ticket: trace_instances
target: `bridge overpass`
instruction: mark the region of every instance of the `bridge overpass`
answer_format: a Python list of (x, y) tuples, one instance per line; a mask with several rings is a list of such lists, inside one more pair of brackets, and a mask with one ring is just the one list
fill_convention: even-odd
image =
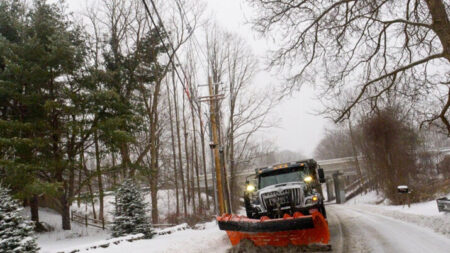
[[(357, 170), (357, 166), (355, 157), (346, 157), (333, 159), (321, 160), (317, 161), (318, 165), (324, 169), (325, 175), (327, 178), (331, 178), (334, 173), (338, 171), (343, 174), (346, 178), (352, 178), (358, 175)], [(250, 165), (247, 169), (239, 171), (233, 180), (237, 180), (238, 184), (244, 186), (245, 184), (245, 179), (249, 176), (254, 175), (256, 167)], [(426, 151), (435, 155), (445, 155), (450, 154), (450, 147), (443, 147), (445, 148), (430, 149)], [(357, 158), (362, 174), (364, 175), (368, 164), (364, 156), (358, 156)], [(213, 177), (211, 173), (208, 173), (207, 176), (208, 186), (212, 186), (214, 182), (213, 181)], [(200, 187), (204, 189), (204, 176), (203, 173), (200, 177)], [(230, 177), (228, 174), (228, 180)]]
[[(326, 177), (331, 177), (333, 173), (338, 171), (342, 173), (347, 176), (352, 176), (357, 175), (356, 164), (354, 157), (347, 157), (343, 158), (325, 160), (321, 160), (317, 161), (318, 165), (323, 168), (325, 173)], [(245, 179), (249, 176), (254, 175), (255, 171), (255, 167), (252, 167), (241, 171), (235, 176), (235, 180), (238, 180), (238, 184), (245, 184)], [(208, 185), (213, 185), (213, 177), (212, 173), (208, 173), (207, 176)], [(200, 187), (204, 188), (204, 176), (200, 174), (201, 182)], [(359, 164), (364, 164), (363, 160), (358, 158)], [(230, 176), (227, 177), (230, 179)]]

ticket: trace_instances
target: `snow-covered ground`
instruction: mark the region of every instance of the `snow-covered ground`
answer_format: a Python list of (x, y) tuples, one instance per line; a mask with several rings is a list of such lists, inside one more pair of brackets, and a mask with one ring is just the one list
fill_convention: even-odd
[(215, 252), (224, 253), (231, 246), (225, 232), (219, 230), (215, 222), (210, 222), (205, 224), (199, 229), (188, 229), (164, 235), (156, 235), (151, 239), (136, 240), (131, 242), (125, 240), (134, 237), (117, 238), (106, 240), (101, 240), (94, 243), (89, 243), (73, 245), (64, 248), (60, 248), (57, 252), (72, 252), (75, 250), (80, 250), (79, 252), (114, 253), (134, 252), (159, 253), (176, 253), (181, 252), (188, 253)]
[[(111, 237), (108, 231), (82, 225), (72, 222), (72, 230), (68, 231), (61, 230), (61, 215), (55, 211), (47, 208), (40, 208), (39, 213), (40, 221), (44, 222), (54, 229), (54, 231), (38, 234), (38, 243), (42, 253), (67, 252), (84, 247), (85, 245), (89, 245), (93, 246), (102, 244)], [(174, 215), (176, 206), (176, 195), (174, 190), (160, 190), (158, 193), (158, 208), (160, 215), (160, 222), (165, 223), (169, 215)], [(158, 236), (152, 241), (158, 242), (171, 247), (179, 247), (174, 243), (178, 235), (189, 234), (189, 232), (179, 231), (175, 234)], [(111, 221), (113, 216), (114, 207), (113, 203), (114, 199), (114, 195), (109, 195), (104, 197), (105, 220)], [(72, 205), (71, 209), (83, 214), (86, 213), (93, 219), (92, 206), (83, 203), (78, 207), (76, 200)], [(214, 232), (210, 229), (217, 226), (207, 225), (205, 230), (189, 230), (196, 234), (202, 237)], [(145, 200), (150, 210), (151, 200), (149, 194), (145, 194)], [(23, 212), (26, 217), (30, 214), (29, 208), (25, 208)], [(193, 213), (192, 202), (188, 206), (188, 213)], [(97, 214), (99, 209), (98, 199), (96, 199), (95, 206)], [(202, 200), (206, 204), (206, 194), (201, 194)], [(161, 238), (167, 238), (169, 244), (165, 244)], [(218, 234), (225, 235), (223, 232), (216, 229)], [(199, 241), (199, 247), (205, 246)], [(166, 251), (150, 251), (148, 252), (166, 252)], [(180, 191), (180, 205), (182, 204)], [(126, 241), (125, 244), (134, 245)], [(184, 244), (184, 242), (180, 242), (179, 246)], [(196, 198), (196, 203), (198, 203), (198, 198)], [(165, 246), (159, 245), (160, 248)], [(168, 252), (177, 252), (175, 251), (167, 251)], [(191, 252), (199, 252), (195, 250)], [(136, 252), (132, 250), (129, 252)]]
[[(158, 190), (158, 207), (160, 222), (167, 222), (168, 215), (174, 215), (176, 212), (176, 195), (175, 190)], [(114, 203), (114, 195), (108, 195), (104, 197), (104, 212), (105, 220), (111, 221), (113, 216), (114, 208), (113, 201)], [(82, 203), (79, 207), (75, 200), (70, 209), (82, 213), (87, 213), (93, 219), (93, 214), (92, 207), (91, 203)], [(151, 199), (150, 194), (148, 191), (144, 196), (144, 200), (147, 204), (147, 208), (151, 208)], [(179, 198), (180, 212), (182, 212), (182, 194), (180, 190), (179, 194)], [(98, 215), (99, 209), (99, 203), (98, 198), (95, 198), (95, 208)], [(188, 205), (188, 213), (192, 213), (193, 209), (192, 200)], [(201, 193), (202, 202), (206, 205), (206, 195), (203, 193)], [(196, 206), (198, 203), (198, 198), (196, 193), (195, 196)], [(210, 196), (210, 205), (212, 205), (212, 200)], [(213, 206), (210, 206), (211, 211), (212, 210)]]
[[(356, 196), (356, 197), (348, 201), (345, 205), (350, 206), (357, 209), (390, 217), (432, 229), (437, 232), (450, 237), (450, 213), (442, 212), (438, 212), (437, 204), (435, 200), (419, 203), (411, 204), (410, 208), (406, 205), (388, 205), (385, 201), (378, 205), (374, 204), (380, 202), (381, 200), (374, 191), (369, 193)], [(450, 197), (450, 193), (446, 196)]]
[[(82, 226), (76, 223), (72, 223), (72, 230), (68, 231), (62, 230), (61, 225), (62, 224), (61, 215), (53, 210), (45, 208), (40, 208), (39, 212), (40, 220), (51, 226), (54, 230), (50, 232), (42, 233), (37, 234), (38, 239), (37, 241), (42, 253), (49, 253), (60, 252), (61, 249), (75, 245), (77, 245), (96, 242), (110, 237), (107, 232), (100, 229)], [(25, 216), (29, 216), (29, 208), (25, 208), (23, 211)]]
[[(384, 252), (427, 252), (445, 252), (450, 243), (450, 213), (438, 213), (435, 201), (413, 204), (410, 209), (406, 206), (393, 206), (383, 202), (377, 206), (380, 200), (373, 191), (366, 194), (359, 195), (344, 205), (328, 205), (330, 230), (334, 252)], [(129, 240), (137, 236), (111, 239), (109, 233), (100, 229), (89, 228), (73, 223), (73, 231), (61, 231), (61, 216), (50, 209), (41, 209), (40, 214), (41, 220), (49, 224), (57, 230), (52, 232), (39, 234), (38, 243), (43, 253), (58, 252), (74, 252), (78, 250), (82, 252), (111, 253), (138, 252), (155, 253), (186, 252), (227, 252), (231, 245), (225, 232), (220, 230), (214, 221), (203, 224), (195, 228), (191, 228), (186, 225), (182, 225), (157, 232), (172, 231), (168, 234), (160, 233), (151, 239)], [(162, 216), (167, 217), (170, 208), (175, 206), (175, 198), (170, 198), (175, 192), (162, 191), (159, 200)], [(109, 213), (113, 210), (113, 206), (109, 203), (104, 206)], [(107, 196), (108, 202), (112, 201), (112, 196)]]
[[(396, 218), (390, 217), (384, 213), (378, 213), (372, 209), (366, 208), (362, 208), (358, 205), (336, 205), (329, 206), (328, 211), (337, 221), (339, 229), (338, 236), (341, 240), (335, 240), (334, 248), (334, 252), (376, 252), (385, 252), (408, 253), (412, 252), (431, 253), (445, 253), (449, 252), (450, 246), (450, 237), (437, 233), (431, 229), (421, 225), (408, 222)], [(403, 218), (413, 214), (403, 214)]]

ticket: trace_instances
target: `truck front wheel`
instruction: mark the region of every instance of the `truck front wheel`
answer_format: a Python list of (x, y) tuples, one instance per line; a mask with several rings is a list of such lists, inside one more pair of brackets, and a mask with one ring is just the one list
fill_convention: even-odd
[(327, 217), (326, 214), (326, 210), (323, 203), (319, 206), (319, 211), (323, 216), (326, 220)]

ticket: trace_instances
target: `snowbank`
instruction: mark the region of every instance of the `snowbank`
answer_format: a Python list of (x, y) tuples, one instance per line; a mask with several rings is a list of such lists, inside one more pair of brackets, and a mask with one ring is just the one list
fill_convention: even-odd
[(198, 227), (201, 229), (185, 228), (185, 225), (178, 226), (182, 230), (172, 229), (171, 234), (156, 235), (151, 239), (144, 239), (136, 240), (140, 235), (130, 236), (98, 241), (94, 243), (81, 244), (73, 247), (60, 248), (57, 252), (72, 252), (75, 250), (81, 250), (78, 252), (91, 252), (94, 248), (96, 253), (109, 253), (140, 252), (153, 253), (151, 252), (164, 253), (176, 253), (181, 252), (185, 253), (216, 252), (226, 252), (231, 246), (225, 232), (219, 230), (215, 222), (210, 222)]
[(369, 192), (369, 193), (357, 196), (353, 199), (347, 202), (346, 205), (350, 205), (362, 210), (380, 214), (411, 223), (424, 227), (430, 228), (437, 232), (450, 237), (450, 213), (440, 212), (439, 214), (436, 202), (436, 200), (412, 204), (410, 208), (406, 205), (387, 205), (385, 201), (378, 205), (374, 204), (382, 200), (377, 196), (375, 192)]

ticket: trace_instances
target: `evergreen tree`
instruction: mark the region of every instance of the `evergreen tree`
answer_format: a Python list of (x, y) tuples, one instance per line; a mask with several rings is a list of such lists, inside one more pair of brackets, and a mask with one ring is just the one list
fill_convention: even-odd
[(147, 238), (151, 238), (153, 233), (152, 232), (151, 225), (146, 214), (145, 208), (146, 206), (142, 195), (139, 189), (134, 184), (132, 180), (127, 180), (116, 190), (115, 201), (115, 206), (114, 219), (112, 227), (112, 236), (116, 237), (141, 233)]
[(20, 253), (24, 252), (29, 253), (38, 252), (39, 249), (36, 243), (33, 230), (34, 228), (33, 223), (24, 219), (21, 215), (18, 203), (9, 196), (8, 190), (4, 188), (0, 185), (0, 252), (16, 253)]
[[(35, 0), (32, 5), (26, 5), (19, 1), (7, 0), (0, 2), (0, 175), (5, 175), (4, 180), (10, 185), (14, 194), (22, 198), (37, 200), (37, 196), (44, 193), (48, 195), (50, 191), (58, 193), (57, 199), (60, 203), (64, 229), (70, 229), (70, 206), (74, 193), (74, 179), (77, 157), (81, 149), (82, 142), (88, 138), (88, 133), (81, 133), (86, 112), (80, 104), (84, 104), (86, 89), (85, 84), (79, 81), (84, 64), (85, 48), (82, 33), (79, 27), (68, 21), (61, 5), (48, 4), (43, 0)], [(32, 201), (32, 213), (37, 213), (37, 201)], [(38, 221), (37, 216), (33, 220)]]

